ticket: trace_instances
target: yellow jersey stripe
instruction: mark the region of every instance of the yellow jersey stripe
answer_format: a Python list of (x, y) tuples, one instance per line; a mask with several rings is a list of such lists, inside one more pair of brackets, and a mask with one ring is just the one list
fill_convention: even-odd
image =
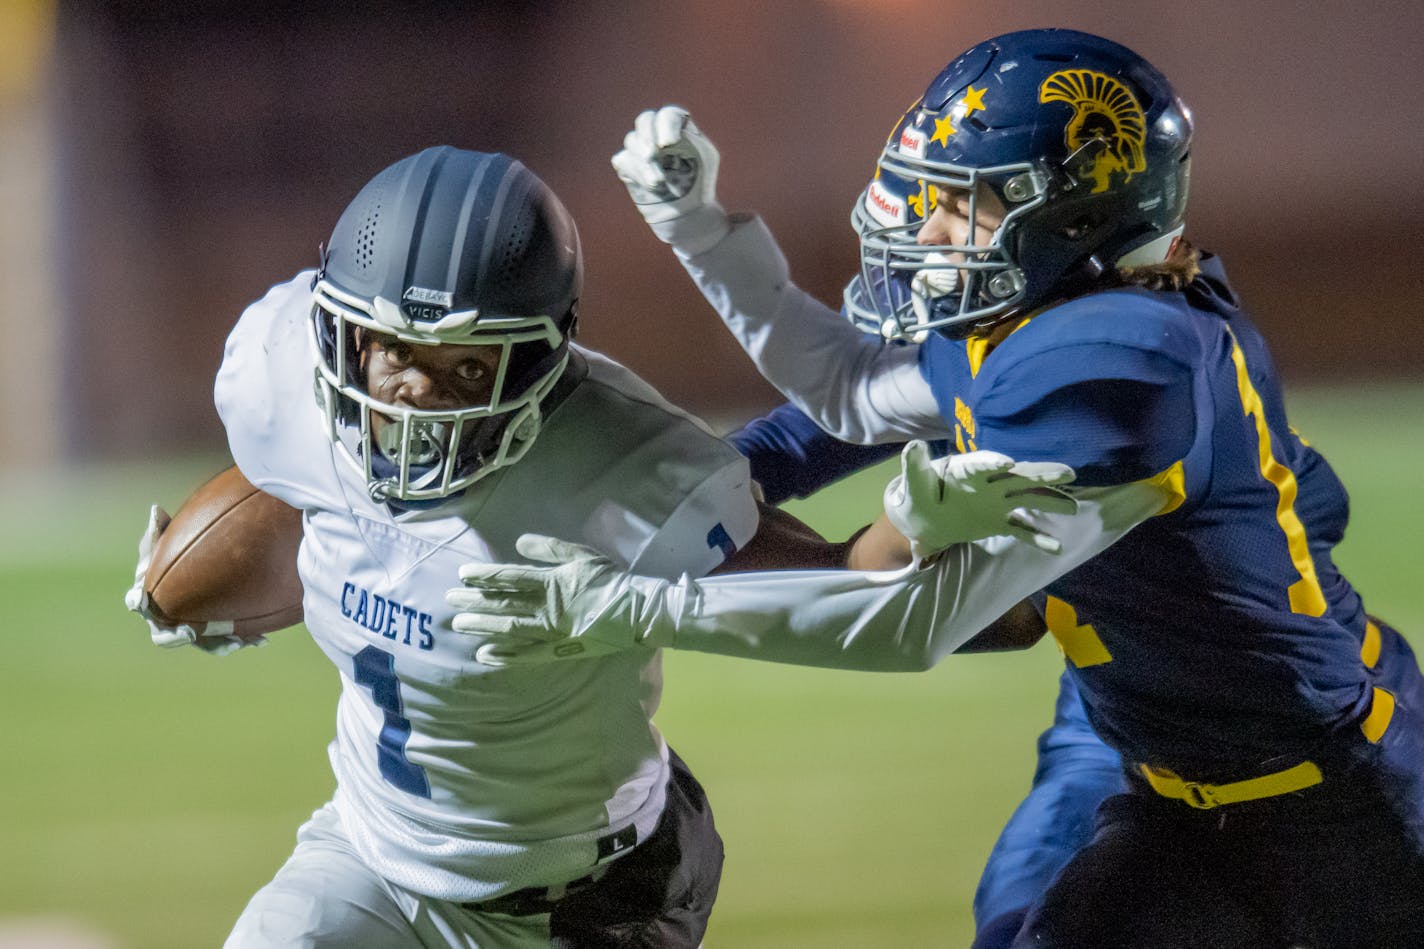
[(1378, 662), (1381, 651), (1381, 636), (1378, 626), (1372, 621), (1367, 621), (1364, 638), (1361, 650), (1361, 659), (1366, 667), (1373, 668)]
[(971, 378), (976, 378), (986, 358), (999, 343), (1028, 324), (1040, 310), (1033, 313), (1016, 323), (1005, 323), (995, 327), (988, 334), (971, 336), (966, 341), (966, 352)]
[(1236, 368), (1238, 388), (1245, 415), (1253, 416), (1258, 438), (1258, 464), (1263, 477), (1277, 489), (1279, 497), (1276, 512), (1277, 521), (1286, 537), (1290, 556), (1300, 578), (1287, 589), (1292, 612), (1304, 615), (1320, 616), (1326, 611), (1326, 603), (1309, 550), (1304, 528), (1293, 507), (1298, 488), (1293, 472), (1274, 458), (1271, 438), (1261, 398), (1250, 381), (1243, 351), (1232, 333), (1232, 358)]
[(1183, 461), (1179, 461), (1153, 477), (1146, 479), (1147, 483), (1154, 485), (1163, 491), (1167, 496), (1163, 507), (1156, 516), (1161, 516), (1177, 509), (1186, 500), (1185, 479)]
[(1362, 730), (1366, 738), (1372, 743), (1378, 743), (1385, 733), (1392, 719), (1396, 704), (1393, 694), (1383, 689), (1375, 688), (1373, 700), (1370, 712), (1361, 725)]

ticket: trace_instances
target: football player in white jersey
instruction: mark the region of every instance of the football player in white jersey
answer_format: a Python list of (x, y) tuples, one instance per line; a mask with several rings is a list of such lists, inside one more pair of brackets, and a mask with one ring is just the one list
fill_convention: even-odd
[[(572, 343), (583, 268), (575, 225), (556, 196), (530, 170), (509, 157), (437, 146), (383, 170), (359, 192), (338, 221), (319, 270), (302, 272), (247, 309), (230, 335), (214, 393), (234, 459), (248, 480), (304, 514), (299, 562), (306, 627), (342, 675), (336, 735), (328, 751), (337, 782), (335, 794), (299, 831), (295, 853), (246, 907), (227, 943), (233, 947), (302, 946), (698, 946), (721, 878), (722, 848), (702, 789), (652, 725), (662, 686), (658, 653), (620, 650), (582, 662), (504, 668), (482, 638), (455, 630), (445, 596), (465, 565), (519, 561), (516, 539), (525, 532), (571, 538), (634, 572), (666, 578), (792, 563), (804, 566), (885, 565), (909, 549), (883, 518), (853, 544), (831, 544), (755, 502), (746, 462), (739, 454), (620, 365)], [(148, 616), (156, 641), (221, 650), (230, 642), (160, 627)]]

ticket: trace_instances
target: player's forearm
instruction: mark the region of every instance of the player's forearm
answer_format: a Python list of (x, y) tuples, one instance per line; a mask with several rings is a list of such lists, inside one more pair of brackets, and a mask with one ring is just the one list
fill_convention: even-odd
[(883, 512), (876, 520), (851, 538), (847, 543), (843, 565), (853, 570), (868, 571), (891, 571), (905, 568), (914, 560), (909, 540), (894, 527)]
[(914, 437), (942, 438), (947, 430), (927, 385), (919, 375), (914, 348), (888, 345), (863, 333), (792, 283), (784, 256), (759, 218), (736, 218), (732, 229), (717, 245), (694, 257), (679, 256), (701, 291), (766, 378), (825, 430), (845, 441), (863, 444), (903, 440)]
[(640, 612), (651, 630), (648, 639), (683, 649), (793, 664), (871, 671), (921, 671), (929, 668), (1003, 613), (1024, 594), (985, 590), (976, 598), (964, 597), (964, 564), (977, 550), (972, 544), (950, 551), (935, 567), (913, 572), (866, 572), (850, 570), (802, 571), (725, 575), (669, 585)]
[(784, 570), (852, 569), (862, 571), (893, 571), (909, 565), (913, 559), (909, 540), (897, 530), (885, 514), (841, 543), (828, 541), (807, 525), (782, 510), (760, 504), (760, 522), (755, 536), (712, 572), (718, 574)]
[(938, 588), (932, 573), (903, 580), (896, 574), (881, 574), (877, 583), (870, 574), (842, 569), (727, 575), (668, 585), (657, 600), (652, 639), (676, 648), (791, 664), (874, 671), (921, 671), (936, 662), (929, 640)]
[(1078, 514), (1044, 516), (1054, 535), (1064, 540), (1062, 554), (1048, 554), (1030, 545), (1003, 538), (952, 546), (930, 567), (907, 574), (828, 570), (724, 575), (663, 585), (639, 610), (646, 640), (678, 648), (795, 664), (873, 671), (917, 671), (929, 668), (1000, 618), (1021, 600), (1092, 557), (1162, 508), (1161, 490), (1144, 483), (1082, 492)]
[(1018, 651), (1032, 647), (1048, 632), (1042, 616), (1028, 599), (1017, 604), (997, 620), (955, 650), (957, 655), (976, 653)]
[(760, 520), (755, 535), (714, 570), (714, 574), (755, 572), (759, 571), (836, 569), (845, 567), (856, 537), (844, 542), (829, 542), (810, 527), (783, 510), (759, 503)]

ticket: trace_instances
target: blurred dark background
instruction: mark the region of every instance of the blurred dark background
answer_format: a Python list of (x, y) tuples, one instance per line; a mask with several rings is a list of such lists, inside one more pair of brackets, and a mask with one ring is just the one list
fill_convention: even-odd
[(342, 207), (370, 175), (401, 156), (435, 143), (509, 152), (525, 161), (560, 194), (581, 225), (587, 268), (582, 341), (632, 366), (674, 400), (715, 419), (741, 419), (776, 402), (667, 250), (648, 233), (607, 163), (638, 111), (672, 101), (685, 105), (723, 153), (720, 193), (727, 208), (760, 210), (780, 239), (800, 285), (834, 303), (856, 260), (848, 212), (892, 123), (950, 57), (980, 39), (1016, 28), (1056, 25), (1095, 31), (1129, 45), (1161, 67), (1194, 111), (1197, 124), (1190, 236), (1221, 253), (1271, 341), (1288, 384), (1418, 378), (1424, 337), (1415, 327), (1424, 293), (1424, 138), (1414, 97), (1424, 85), (1424, 7), (1413, 0), (1368, 3), (1232, 0), (985, 4), (940, 0), (733, 0), (671, 4), (655, 0), (367, 3), (6, 1), (4, 51), (30, 56), (0, 89), (0, 178), (10, 211), (0, 247), (20, 247), (5, 264), (6, 388), (21, 401), (0, 432), (0, 466), (30, 466), (57, 458), (100, 459), (223, 446), (209, 389), (226, 333), (244, 305), (311, 264)]

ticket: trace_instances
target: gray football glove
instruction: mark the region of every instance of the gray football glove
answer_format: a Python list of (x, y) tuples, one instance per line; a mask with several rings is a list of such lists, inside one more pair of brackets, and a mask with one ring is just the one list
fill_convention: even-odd
[(593, 657), (640, 647), (653, 648), (671, 643), (672, 627), (657, 621), (657, 604), (668, 585), (665, 581), (628, 575), (593, 548), (541, 535), (520, 535), (515, 545), (520, 554), (545, 566), (473, 563), (462, 566), (458, 574), (465, 585), (447, 591), (446, 602), (458, 611), (451, 624), (457, 631), (492, 637), (475, 651), (477, 660), (486, 665), (499, 666)]

